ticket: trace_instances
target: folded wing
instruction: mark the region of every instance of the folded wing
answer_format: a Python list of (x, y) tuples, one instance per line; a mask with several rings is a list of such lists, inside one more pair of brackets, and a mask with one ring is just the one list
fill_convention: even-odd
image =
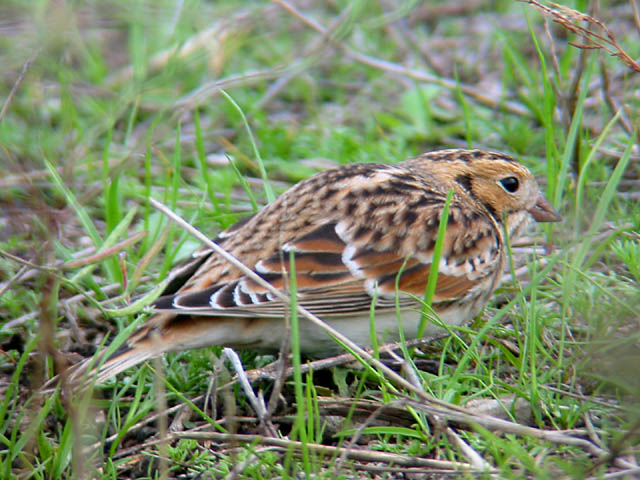
[[(444, 201), (434, 203), (432, 194), (429, 204), (415, 206), (390, 202), (370, 210), (366, 219), (341, 215), (339, 222), (327, 221), (298, 237), (291, 236), (269, 255), (249, 267), (274, 287), (285, 292), (289, 291), (292, 251), (294, 256), (298, 303), (320, 317), (334, 317), (364, 314), (370, 310), (372, 298), (377, 297), (376, 309), (394, 309), (397, 291), (401, 307), (407, 308), (416, 305), (415, 297), (421, 298), (424, 294), (431, 268), (439, 217)], [(494, 274), (500, 263), (499, 232), (488, 216), (466, 210), (454, 203), (451, 207), (443, 249), (443, 258), (455, 259), (440, 263), (434, 302), (460, 298), (473, 291), (478, 280)], [(210, 279), (200, 289), (191, 282), (187, 291), (180, 291), (159, 298), (154, 305), (156, 311), (175, 314), (261, 318), (283, 316), (287, 308), (268, 290), (244, 275), (218, 282)], [(208, 262), (220, 261), (213, 256), (202, 264), (194, 276), (212, 269)], [(410, 222), (419, 222), (422, 228), (416, 228)]]

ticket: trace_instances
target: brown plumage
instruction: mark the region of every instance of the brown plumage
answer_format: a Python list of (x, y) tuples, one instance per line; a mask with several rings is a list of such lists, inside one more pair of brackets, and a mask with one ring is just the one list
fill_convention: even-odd
[[(271, 204), (221, 233), (216, 242), (278, 289), (287, 290), (290, 251), (295, 251), (298, 302), (360, 345), (370, 344), (369, 315), (372, 299), (376, 294), (376, 328), (380, 341), (397, 341), (396, 280), (406, 338), (416, 337), (421, 306), (414, 297), (423, 298), (428, 278), (442, 210), (449, 190), (454, 188), (433, 305), (433, 309), (447, 325), (462, 325), (479, 313), (500, 280), (505, 264), (504, 222), (512, 240), (520, 234), (531, 216), (541, 222), (560, 221), (560, 217), (540, 193), (535, 179), (527, 168), (505, 154), (476, 150), (445, 150), (426, 154), (396, 165), (354, 164), (322, 172), (292, 187)], [(196, 251), (191, 260), (172, 271), (170, 287), (154, 304), (156, 312), (96, 373), (100, 382), (129, 367), (166, 352), (216, 345), (272, 351), (281, 346), (287, 307), (266, 290), (207, 248)], [(340, 349), (321, 329), (301, 319), (301, 350), (312, 356), (326, 356)], [(431, 323), (425, 333), (432, 334), (438, 329)], [(77, 368), (72, 377), (77, 380), (84, 368)]]

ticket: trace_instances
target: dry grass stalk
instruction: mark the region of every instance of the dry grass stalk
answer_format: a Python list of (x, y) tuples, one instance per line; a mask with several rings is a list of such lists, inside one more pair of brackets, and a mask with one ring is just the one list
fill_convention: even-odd
[[(628, 67), (637, 72), (640, 72), (640, 65), (631, 58), (618, 43), (614, 33), (610, 31), (604, 23), (591, 16), (572, 9), (549, 1), (549, 6), (544, 5), (534, 0), (520, 0), (531, 5), (544, 15), (551, 18), (552, 20), (583, 39), (585, 43), (581, 44), (569, 42), (570, 45), (583, 49), (601, 49), (618, 58), (624, 62)], [(585, 22), (586, 26), (581, 23)]]

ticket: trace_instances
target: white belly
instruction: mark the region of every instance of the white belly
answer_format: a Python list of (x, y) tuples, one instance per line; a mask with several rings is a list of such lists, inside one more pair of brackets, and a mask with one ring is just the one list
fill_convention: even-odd
[[(190, 345), (181, 347), (194, 348), (214, 344), (243, 349), (249, 348), (264, 351), (279, 351), (286, 331), (283, 319), (249, 319), (228, 318), (215, 320), (218, 325), (215, 331), (215, 339), (206, 335), (200, 336)], [(399, 314), (393, 311), (382, 312), (375, 315), (375, 329), (378, 345), (400, 341), (400, 328), (404, 331), (404, 339), (411, 340), (417, 337), (420, 320), (420, 313), (412, 310), (403, 310)], [(300, 349), (304, 354), (314, 357), (322, 357), (343, 352), (341, 348), (322, 328), (299, 316), (300, 328)], [(326, 319), (325, 322), (363, 348), (371, 347), (371, 332), (369, 316), (366, 317), (350, 317)], [(450, 326), (458, 326), (470, 321), (477, 312), (472, 302), (466, 309), (451, 306), (439, 317), (443, 323)], [(424, 336), (430, 336), (445, 332), (444, 328), (427, 319)]]
[[(376, 314), (374, 323), (378, 345), (400, 341), (401, 337), (400, 332), (402, 328), (404, 332), (404, 339), (409, 340), (417, 338), (421, 315), (418, 311), (405, 310), (398, 313), (392, 311)], [(300, 326), (300, 343), (301, 351), (312, 356), (325, 356), (329, 352), (340, 353), (341, 347), (326, 333), (306, 319), (302, 319)], [(371, 324), (368, 317), (364, 318), (352, 318), (330, 319), (325, 322), (360, 346), (366, 348), (371, 347)], [(443, 324), (450, 326), (458, 326), (472, 319), (469, 309), (450, 308), (446, 313), (439, 317)], [(438, 334), (445, 333), (446, 329), (427, 319), (423, 336), (432, 336)]]

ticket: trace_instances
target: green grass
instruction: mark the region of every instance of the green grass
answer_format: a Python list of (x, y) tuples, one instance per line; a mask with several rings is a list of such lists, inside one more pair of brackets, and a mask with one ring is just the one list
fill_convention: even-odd
[[(507, 1), (446, 16), (433, 3), (314, 2), (299, 11), (330, 31), (331, 41), (275, 2), (159, 2), (115, 0), (106, 4), (10, 1), (0, 9), (1, 102), (6, 108), (0, 122), (0, 479), (223, 477), (235, 473), (240, 478), (315, 476), (322, 478), (379, 477), (393, 471), (433, 473), (476, 462), (476, 471), (458, 474), (464, 478), (489, 477), (480, 465), (488, 466), (500, 478), (602, 477), (629, 469), (639, 460), (640, 268), (640, 220), (637, 140), (624, 125), (637, 126), (640, 110), (636, 94), (640, 77), (611, 55), (568, 45), (582, 42), (551, 23), (553, 50), (539, 14), (524, 4)], [(96, 346), (121, 343), (151, 296), (130, 305), (161, 282), (170, 268), (199, 246), (197, 241), (150, 206), (149, 197), (160, 200), (211, 238), (299, 181), (328, 166), (360, 162), (394, 163), (431, 149), (471, 146), (513, 153), (531, 168), (565, 221), (532, 231), (539, 247), (512, 246), (511, 279), (504, 282), (480, 318), (446, 338), (411, 351), (414, 379), (434, 401), (400, 386), (378, 369), (346, 365), (309, 373), (294, 354), (294, 374), (281, 385), (265, 379), (253, 384), (271, 410), (275, 438), (256, 438), (266, 432), (216, 348), (172, 354), (134, 369), (83, 395), (36, 395), (36, 390), (65, 364), (91, 354)], [(608, 24), (632, 59), (640, 56), (630, 5), (604, 1), (599, 19)], [(439, 400), (477, 412), (478, 404), (528, 429), (519, 430), (512, 424), (481, 427)], [(447, 80), (434, 82), (361, 63), (354, 52)], [(600, 450), (537, 435), (564, 431), (596, 443)], [(272, 359), (247, 351), (240, 354), (246, 369), (262, 367)], [(617, 108), (602, 99), (603, 83)], [(586, 12), (585, 2), (564, 2)], [(173, 428), (163, 435), (162, 415)]]

